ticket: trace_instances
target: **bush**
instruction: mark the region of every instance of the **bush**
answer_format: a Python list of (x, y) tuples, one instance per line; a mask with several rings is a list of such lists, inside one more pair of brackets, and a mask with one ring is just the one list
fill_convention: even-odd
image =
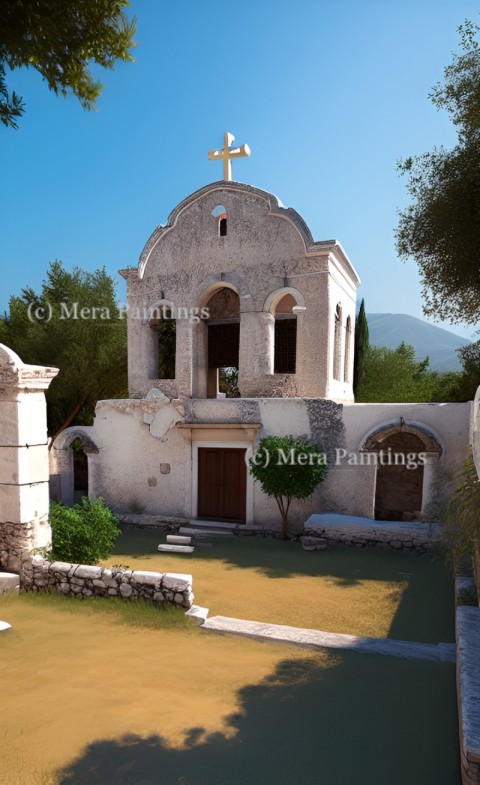
[(117, 525), (117, 520), (114, 514), (105, 504), (103, 499), (90, 500), (82, 497), (81, 503), (67, 508), (62, 503), (52, 502), (50, 506), (50, 522), (52, 529), (52, 548), (50, 555), (53, 559), (76, 563), (95, 564), (111, 555), (114, 548), (115, 541), (121, 532)]

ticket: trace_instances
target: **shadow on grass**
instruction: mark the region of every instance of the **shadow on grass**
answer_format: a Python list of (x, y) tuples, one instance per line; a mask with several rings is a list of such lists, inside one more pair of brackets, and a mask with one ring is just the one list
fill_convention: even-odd
[[(366, 580), (398, 583), (402, 596), (389, 633), (390, 638), (436, 643), (454, 641), (454, 606), (453, 579), (438, 555), (431, 557), (414, 553), (368, 549), (333, 548), (325, 551), (305, 552), (298, 542), (286, 542), (269, 538), (253, 538), (233, 537), (211, 540), (212, 547), (200, 547), (191, 555), (174, 555), (182, 561), (182, 569), (195, 575), (195, 558), (212, 563), (212, 571), (216, 569), (216, 563), (237, 568), (253, 570), (269, 578), (293, 578), (298, 575), (323, 578), (346, 590), (344, 601), (348, 602), (348, 589)], [(132, 558), (136, 556), (159, 563), (158, 545), (166, 536), (160, 531), (125, 529), (117, 544), (116, 554), (132, 566)], [(152, 570), (160, 567), (152, 565)], [(315, 601), (313, 593), (310, 601)]]
[[(297, 575), (331, 577), (339, 586), (351, 587), (365, 579), (374, 580), (402, 581), (416, 576), (427, 569), (452, 581), (439, 558), (433, 561), (428, 557), (412, 553), (393, 551), (380, 551), (373, 549), (331, 548), (324, 551), (306, 552), (298, 542), (259, 537), (233, 537), (229, 538), (212, 538), (209, 542), (212, 547), (202, 547), (201, 540), (193, 554), (168, 554), (183, 561), (189, 572), (193, 569), (197, 558), (203, 561), (220, 561), (235, 567), (256, 570), (271, 578), (288, 578)], [(157, 549), (158, 544), (165, 541), (165, 535), (163, 531), (126, 528), (117, 542), (114, 554), (121, 557), (128, 563), (129, 557), (139, 556), (143, 559), (155, 559), (162, 558)]]
[(456, 703), (454, 666), (446, 664), (405, 661), (346, 652), (327, 659), (284, 660), (269, 678), (240, 690), (240, 711), (227, 720), (230, 733), (207, 734), (199, 724), (194, 724), (186, 734), (183, 748), (172, 748), (159, 736), (140, 737), (132, 735), (112, 740), (100, 740), (88, 746), (82, 755), (59, 774), (59, 785), (319, 785), (344, 785), (350, 781), (358, 785), (421, 785), (434, 782), (438, 785), (459, 785)]

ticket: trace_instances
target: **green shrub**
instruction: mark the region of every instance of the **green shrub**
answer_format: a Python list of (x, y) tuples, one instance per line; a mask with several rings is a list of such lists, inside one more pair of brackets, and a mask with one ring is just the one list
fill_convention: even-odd
[(115, 541), (121, 532), (117, 525), (117, 520), (114, 514), (105, 504), (103, 499), (90, 500), (82, 497), (81, 503), (68, 508), (57, 502), (52, 502), (50, 506), (50, 522), (52, 529), (52, 548), (50, 555), (53, 559), (76, 563), (95, 564), (111, 555), (114, 548)]

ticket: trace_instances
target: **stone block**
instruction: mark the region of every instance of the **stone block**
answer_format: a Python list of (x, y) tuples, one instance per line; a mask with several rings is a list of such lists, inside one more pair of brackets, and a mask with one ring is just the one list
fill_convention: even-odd
[(190, 589), (192, 582), (192, 575), (186, 574), (168, 573), (164, 575), (162, 582), (162, 589), (165, 589), (173, 591), (182, 592)]
[(94, 566), (86, 565), (79, 565), (75, 571), (75, 578), (91, 579), (89, 580), (100, 579), (102, 576), (102, 568)]
[(138, 583), (143, 584), (153, 585), (160, 584), (164, 576), (164, 574), (156, 572), (142, 571), (134, 571), (132, 574), (132, 579)]
[(167, 535), (166, 540), (167, 544), (182, 545), (191, 545), (191, 539), (193, 539), (189, 536), (173, 535)]
[(48, 516), (49, 504), (49, 487), (48, 482), (42, 482), (31, 485), (4, 485), (0, 484), (0, 509), (4, 520), (13, 523), (26, 523), (43, 518)]
[(60, 573), (67, 575), (72, 567), (71, 563), (68, 563), (57, 561), (51, 563), (50, 568), (51, 572)]
[(45, 399), (43, 393), (18, 394), (15, 400), (4, 400), (0, 402), (0, 447), (10, 447), (32, 445), (46, 445), (46, 439), (47, 429)]
[(49, 474), (48, 451), (46, 445), (41, 446), (5, 447), (0, 447), (0, 484), (14, 484), (23, 485), (31, 483), (45, 482), (49, 482)]
[(194, 547), (187, 545), (162, 544), (161, 544), (158, 547), (158, 551), (162, 552), (185, 553), (194, 553)]
[(0, 572), (0, 595), (5, 593), (16, 592), (18, 593), (20, 584), (20, 578), (18, 574), (6, 572)]
[(308, 536), (303, 536), (299, 538), (303, 549), (308, 551), (317, 550), (325, 550), (328, 545), (327, 539), (323, 538), (314, 537)]
[[(131, 597), (133, 593), (133, 589), (130, 585), (126, 583), (122, 583), (119, 588), (120, 595), (125, 598)], [(112, 590), (109, 590), (109, 594), (110, 592)]]

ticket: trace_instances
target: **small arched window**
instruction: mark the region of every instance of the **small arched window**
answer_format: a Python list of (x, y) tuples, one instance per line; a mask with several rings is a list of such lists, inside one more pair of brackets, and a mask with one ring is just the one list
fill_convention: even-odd
[(333, 376), (335, 380), (341, 381), (342, 349), (341, 343), (342, 315), (342, 307), (340, 303), (338, 303), (335, 311), (334, 334), (334, 341)]
[(176, 321), (175, 314), (170, 306), (166, 304), (160, 304), (153, 312), (149, 323), (150, 327), (156, 334), (155, 348), (156, 356), (156, 360), (155, 364), (156, 370), (155, 374), (153, 378), (160, 379), (175, 379), (176, 341)]
[(227, 236), (227, 211), (224, 205), (217, 205), (212, 211), (212, 216), (217, 219), (217, 232), (218, 236), (223, 237)]
[(288, 292), (277, 302), (274, 314), (275, 318), (274, 333), (274, 373), (296, 374), (296, 369), (297, 324), (297, 318), (294, 309), (297, 305), (295, 298)]
[(352, 327), (351, 318), (352, 317), (348, 316), (346, 322), (345, 344), (344, 359), (344, 381), (349, 384), (350, 381), (350, 359), (351, 349)]

